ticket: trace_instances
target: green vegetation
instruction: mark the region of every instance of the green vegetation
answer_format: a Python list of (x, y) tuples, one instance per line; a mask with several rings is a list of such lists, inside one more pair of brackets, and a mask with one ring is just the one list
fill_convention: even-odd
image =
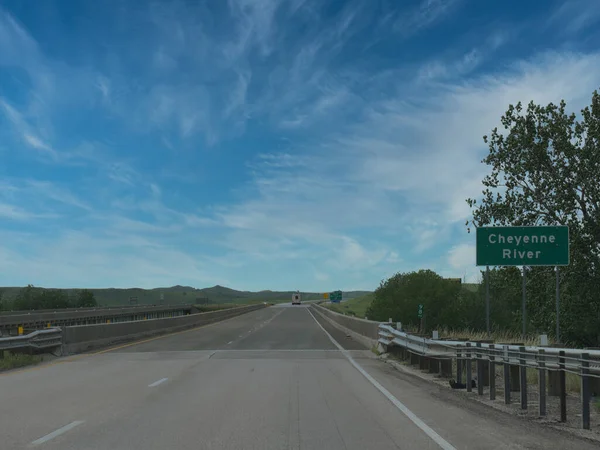
[(8, 297), (5, 292), (6, 288), (0, 297), (0, 310), (24, 310), (47, 309), (77, 308), (82, 307), (93, 307), (98, 305), (93, 292), (86, 290), (71, 290), (67, 291), (58, 289), (49, 289), (37, 288), (29, 284), (27, 287), (17, 290), (13, 299)]
[[(560, 269), (561, 341), (570, 345), (595, 347), (600, 345), (600, 150), (600, 94), (595, 91), (590, 106), (581, 111), (581, 121), (575, 114), (566, 114), (566, 104), (541, 106), (530, 103), (525, 111), (520, 103), (510, 106), (501, 121), (505, 131), (493, 130), (491, 136), (483, 139), (489, 146), (489, 154), (482, 162), (492, 169), (483, 181), (483, 200), (467, 199), (474, 216), (466, 224), (468, 228), (481, 226), (568, 225), (570, 230), (570, 265)], [(375, 292), (373, 302), (366, 312), (370, 319), (385, 321), (390, 317), (408, 327), (429, 332), (433, 329), (443, 330), (450, 335), (471, 336), (485, 332), (485, 288), (483, 282), (475, 284), (461, 284), (446, 280), (429, 269), (397, 274), (382, 282)], [(522, 315), (521, 311), (522, 283), (521, 271), (517, 267), (491, 268), (489, 280), (491, 325), (495, 335), (503, 342), (521, 341)], [(534, 336), (544, 332), (552, 336), (555, 329), (555, 273), (553, 267), (531, 267), (527, 275), (527, 330)], [(416, 316), (419, 303), (424, 305), (425, 316), (423, 322)]]
[(371, 304), (374, 298), (374, 294), (371, 293), (345, 301), (341, 303), (325, 303), (322, 305), (336, 312), (363, 318), (366, 316), (367, 309)]
[(4, 353), (4, 357), (0, 359), (0, 371), (7, 370), (30, 365), (36, 364), (42, 361), (42, 355), (32, 355), (20, 353), (10, 353), (6, 351)]
[[(543, 106), (530, 103), (525, 111), (521, 103), (510, 105), (501, 121), (505, 131), (492, 130), (491, 137), (484, 136), (484, 140), (489, 146), (489, 155), (482, 161), (491, 168), (491, 173), (484, 178), (483, 200), (479, 202), (474, 199), (467, 200), (473, 211), (473, 217), (466, 226), (509, 225), (568, 225), (570, 232), (570, 265), (561, 269), (561, 336), (565, 341), (584, 346), (597, 346), (600, 342), (600, 181), (600, 94), (595, 90), (590, 106), (582, 110), (579, 121), (574, 113), (567, 114), (565, 102)], [(551, 331), (555, 328), (554, 300), (555, 274), (553, 268), (536, 267), (527, 272), (528, 311), (529, 328)], [(515, 290), (520, 277), (516, 269), (507, 268), (495, 271), (493, 278), (497, 289), (506, 292), (503, 301), (511, 304), (505, 311), (515, 319), (520, 320), (513, 307), (516, 300)]]
[(465, 289), (469, 290), (473, 292), (477, 292), (479, 289), (479, 284), (475, 283), (463, 283), (462, 286)]
[(444, 326), (450, 329), (464, 329), (471, 328), (478, 330), (485, 325), (485, 317), (482, 310), (482, 303), (477, 293), (463, 287), (454, 281), (445, 279), (430, 270), (421, 270), (417, 272), (405, 273), (399, 273), (382, 282), (375, 292), (373, 301), (366, 311), (366, 315), (372, 320), (385, 321), (391, 318), (395, 321), (401, 321), (404, 327), (418, 329), (421, 325), (422, 321), (417, 317), (418, 305), (423, 303), (425, 316), (423, 323), (425, 330), (437, 329)]

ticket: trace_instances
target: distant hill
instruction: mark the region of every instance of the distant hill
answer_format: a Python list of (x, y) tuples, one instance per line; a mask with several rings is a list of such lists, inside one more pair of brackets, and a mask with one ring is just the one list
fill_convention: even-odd
[[(130, 305), (130, 297), (137, 297), (137, 304), (141, 305), (148, 304), (161, 304), (161, 293), (164, 298), (163, 304), (179, 304), (183, 303), (204, 304), (263, 302), (284, 302), (291, 301), (291, 296), (294, 291), (276, 291), (266, 290), (258, 292), (244, 291), (239, 291), (219, 285), (207, 288), (199, 289), (188, 286), (177, 285), (170, 287), (162, 287), (151, 289), (132, 288), (126, 289), (111, 288), (99, 289), (88, 289), (94, 293), (99, 305), (104, 306)], [(0, 287), (0, 292), (5, 299), (12, 300), (18, 293), (21, 287)], [(344, 298), (353, 298), (367, 294), (370, 291), (351, 291), (344, 293)], [(303, 293), (304, 300), (315, 300), (322, 299), (322, 293)], [(75, 294), (79, 289), (62, 289), (69, 294)]]

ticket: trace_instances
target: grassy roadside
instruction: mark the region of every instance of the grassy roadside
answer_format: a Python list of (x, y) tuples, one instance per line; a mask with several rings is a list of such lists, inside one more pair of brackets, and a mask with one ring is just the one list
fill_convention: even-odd
[[(490, 339), (497, 343), (521, 343), (527, 346), (535, 346), (540, 345), (539, 339), (539, 335), (535, 334), (527, 335), (524, 340), (520, 333), (507, 330), (498, 330), (493, 332), (489, 338), (486, 333), (468, 329), (456, 330), (442, 328), (438, 330), (440, 338), (453, 339), (468, 339), (475, 342), (483, 340)], [(339, 313), (364, 318), (367, 310), (373, 299), (373, 294), (367, 294), (367, 295), (355, 298), (339, 304), (323, 303), (322, 306)], [(576, 374), (568, 372), (566, 375), (566, 384), (567, 392), (572, 393), (579, 393), (581, 386), (580, 377)], [(528, 384), (534, 385), (538, 385), (538, 371), (533, 368), (527, 368), (527, 375)], [(595, 402), (594, 407), (600, 411), (600, 402)], [(418, 330), (406, 330), (410, 332), (418, 332)], [(497, 370), (501, 370), (501, 366), (498, 366)], [(554, 343), (550, 340), (550, 346)], [(503, 375), (500, 371), (498, 375)]]
[(367, 308), (369, 307), (373, 300), (374, 294), (370, 293), (363, 296), (357, 297), (338, 304), (334, 303), (323, 303), (322, 306), (326, 307), (336, 312), (361, 318), (365, 317)]
[(10, 353), (7, 351), (4, 352), (4, 357), (0, 359), (0, 372), (17, 368), (25, 366), (32, 365), (36, 364), (42, 361), (42, 355), (32, 355), (17, 353)]

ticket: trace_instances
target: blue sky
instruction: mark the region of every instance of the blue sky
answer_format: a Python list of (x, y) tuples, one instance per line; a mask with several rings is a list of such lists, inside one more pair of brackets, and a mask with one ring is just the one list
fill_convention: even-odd
[(372, 289), (395, 272), (430, 268), (446, 276), (477, 278), (473, 235), (467, 235), (464, 223), (470, 213), (464, 199), (479, 194), (486, 167), (479, 162), (487, 151), (481, 137), (498, 124), (509, 103), (565, 101), (575, 112), (590, 102), (592, 91), (600, 86), (600, 4), (595, 0), (552, 1), (384, 0), (327, 1), (323, 0), (129, 1), (4, 0), (0, 6), (0, 286), (32, 284), (50, 287), (154, 287), (178, 284), (202, 287), (218, 284), (246, 290), (274, 289), (329, 290)]

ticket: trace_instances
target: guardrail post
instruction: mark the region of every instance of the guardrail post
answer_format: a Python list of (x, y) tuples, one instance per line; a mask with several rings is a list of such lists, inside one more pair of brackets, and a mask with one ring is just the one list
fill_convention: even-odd
[(506, 344), (504, 347), (504, 361), (503, 365), (504, 379), (504, 398), (505, 404), (511, 404), (511, 388), (510, 367), (510, 363), (508, 350), (508, 346)]
[(466, 345), (466, 386), (467, 392), (472, 392), (472, 366), (471, 351), (470, 346), (471, 348), (471, 343), (467, 342)]
[(399, 356), (402, 361), (405, 359), (405, 349), (402, 347), (401, 347), (397, 349), (397, 352)]
[(456, 380), (458, 384), (462, 384), (462, 377), (463, 367), (462, 354), (461, 347), (459, 344), (457, 347), (457, 375)]
[(489, 347), (489, 388), (490, 388), (489, 392), (489, 396), (490, 400), (495, 400), (496, 396), (496, 383), (495, 360), (495, 348), (494, 344), (490, 344)]
[[(510, 390), (513, 392), (520, 392), (521, 389), (520, 384), (520, 369), (519, 365), (510, 365)], [(515, 355), (511, 353), (513, 357), (517, 356), (518, 359), (518, 355)]]
[(539, 384), (538, 382), (539, 390), (539, 416), (546, 416), (546, 379), (545, 360), (544, 349), (539, 349), (538, 363), (539, 371), (538, 369)]
[(410, 361), (411, 365), (415, 365), (419, 364), (419, 356), (416, 354), (412, 352), (410, 352)]
[(481, 349), (481, 342), (476, 343), (477, 348), (476, 355), (477, 378), (477, 385), (478, 395), (483, 395), (483, 389), (484, 385), (483, 380), (483, 363)]
[(449, 378), (452, 377), (452, 359), (442, 359), (440, 362), (440, 372), (441, 376), (445, 378)]
[(434, 374), (439, 374), (440, 370), (440, 360), (434, 357), (435, 358), (429, 358), (429, 373)]
[(548, 378), (548, 395), (551, 396), (556, 396), (556, 397), (560, 396), (560, 370), (547, 370)]
[(565, 351), (560, 350), (559, 353), (559, 378), (560, 400), (560, 422), (566, 422), (567, 418), (566, 401), (566, 383), (565, 360)]
[[(588, 379), (590, 392), (590, 396), (592, 397), (596, 397), (600, 396), (600, 378), (591, 376)], [(588, 350), (600, 350), (600, 348), (598, 347), (586, 347), (583, 349)]]
[(590, 428), (590, 394), (589, 371), (590, 362), (589, 361), (590, 357), (588, 353), (583, 353), (581, 356), (582, 361), (581, 364), (581, 380), (582, 424), (582, 428), (589, 430)]
[(519, 349), (519, 355), (520, 375), (521, 381), (520, 379), (521, 388), (520, 392), (521, 404), (521, 409), (525, 410), (528, 408), (527, 391), (527, 367), (526, 362), (525, 347), (521, 346)]
[[(487, 356), (489, 352), (488, 353), (487, 349), (483, 349), (482, 352), (482, 363), (483, 361), (482, 368), (482, 382), (484, 387), (488, 387), (489, 385), (489, 381), (490, 377), (489, 372), (489, 364), (485, 361), (487, 361), (486, 355)], [(491, 340), (482, 340), (480, 341), (483, 345), (483, 343), (487, 344), (491, 344), (494, 342)]]

